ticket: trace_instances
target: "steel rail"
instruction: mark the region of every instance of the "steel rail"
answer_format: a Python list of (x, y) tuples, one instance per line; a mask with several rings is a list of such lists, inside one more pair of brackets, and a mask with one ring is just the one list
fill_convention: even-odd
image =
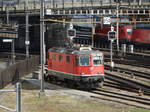
[[(147, 61), (145, 60), (144, 62), (144, 58), (138, 59), (137, 59), (134, 57), (132, 57), (136, 59), (131, 59), (126, 57), (128, 56), (125, 57), (121, 57), (123, 58), (118, 57), (114, 57), (113, 60), (114, 62), (119, 64), (130, 65), (138, 67), (149, 68), (150, 68), (150, 64), (148, 60)], [(105, 55), (105, 62), (110, 62), (110, 60), (108, 56), (107, 55), (109, 54)]]
[(118, 92), (114, 91), (106, 90), (108, 89), (99, 88), (95, 90), (100, 91), (102, 91), (103, 92), (115, 94), (124, 96), (129, 97), (130, 97), (143, 100), (144, 101), (148, 101), (148, 104), (150, 104), (150, 98), (142, 96), (137, 96), (125, 93)]
[(118, 74), (115, 72), (112, 73), (107, 71), (107, 69), (105, 73), (107, 75), (105, 75), (106, 79), (112, 80), (126, 85), (126, 86), (134, 88), (138, 90), (144, 91), (144, 94), (146, 94), (150, 95), (150, 86), (148, 85), (143, 84), (138, 82), (137, 81), (125, 78), (115, 74)]
[(130, 101), (137, 102), (141, 104), (148, 105), (150, 105), (150, 99), (146, 98), (148, 99), (144, 98), (142, 100), (142, 98), (131, 95), (127, 95), (116, 92), (114, 92), (102, 91), (98, 90), (96, 91), (97, 90), (91, 92), (93, 93), (106, 96), (116, 98)]
[(101, 97), (99, 96), (94, 96), (94, 95), (90, 97), (103, 100), (115, 102), (121, 104), (123, 104), (135, 107), (139, 108), (148, 109), (149, 111), (150, 108), (148, 107), (141, 106), (133, 103), (131, 104), (130, 104), (126, 102), (121, 101), (113, 99)]
[[(121, 67), (116, 66), (112, 69), (115, 71), (119, 71), (120, 72), (121, 71), (122, 72), (136, 76), (143, 77), (149, 79), (150, 79), (150, 73), (148, 72), (146, 72), (134, 70), (131, 68), (132, 69)], [(110, 69), (110, 65), (106, 64), (105, 63), (105, 68), (108, 69)]]

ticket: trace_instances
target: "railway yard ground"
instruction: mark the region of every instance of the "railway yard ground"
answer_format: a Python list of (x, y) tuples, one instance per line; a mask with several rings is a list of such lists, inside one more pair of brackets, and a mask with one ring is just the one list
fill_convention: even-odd
[[(149, 68), (141, 67), (133, 65), (127, 65), (123, 63), (115, 63), (115, 67), (113, 68), (113, 72), (110, 68), (110, 63), (106, 62), (105, 64), (105, 68), (106, 78), (104, 83), (104, 87), (88, 91), (85, 91), (68, 87), (60, 82), (54, 83), (45, 82), (45, 90), (44, 94), (40, 97), (40, 81), (37, 79), (38, 71), (36, 71), (26, 76), (21, 78), (22, 88), (22, 112), (86, 112), (141, 112), (150, 112), (150, 99), (149, 94), (150, 96), (149, 75), (150, 71)], [(0, 105), (2, 105), (11, 108), (15, 108), (16, 100), (16, 93), (0, 93)], [(8, 60), (4, 58), (5, 59), (1, 59), (0, 64), (0, 70), (6, 69), (8, 66)], [(14, 89), (14, 85), (9, 84), (3, 89)], [(0, 112), (5, 112), (5, 111), (0, 109)]]
[[(133, 63), (125, 64), (127, 60), (115, 62), (115, 67), (111, 70), (109, 62), (105, 62), (105, 70), (106, 78), (104, 83), (104, 87), (88, 91), (71, 88), (65, 85), (60, 82), (54, 83), (49, 82), (45, 82), (45, 90), (44, 95), (40, 96), (40, 81), (36, 78), (38, 78), (39, 68), (37, 68), (35, 72), (21, 78), (22, 88), (22, 112), (86, 112), (142, 112), (150, 112), (150, 86), (149, 76), (150, 70), (145, 65), (141, 66), (131, 65)], [(2, 105), (11, 108), (15, 108), (16, 100), (16, 93), (0, 93), (0, 105)], [(0, 71), (7, 69), (9, 62), (7, 58), (1, 58), (0, 63)], [(4, 89), (12, 89), (15, 87), (9, 83)], [(140, 63), (141, 58), (137, 57), (137, 65)], [(21, 58), (18, 54), (17, 62), (22, 59), (22, 55)], [(5, 111), (0, 109), (0, 112), (5, 112)], [(133, 60), (128, 58), (127, 61)], [(106, 61), (110, 59), (106, 58)], [(144, 56), (139, 56), (142, 57)], [(149, 58), (144, 58), (147, 59)]]
[[(51, 83), (46, 83), (46, 89), (44, 95), (41, 97), (39, 97), (39, 93), (40, 87), (39, 88), (40, 83), (38, 80), (29, 78), (29, 76), (27, 77), (22, 79), (22, 106), (23, 112), (86, 112), (84, 111), (89, 112), (149, 112), (149, 110), (137, 108), (126, 105), (121, 104), (119, 103), (115, 103), (110, 101), (100, 100), (93, 98), (90, 97), (92, 96), (96, 96), (95, 94), (84, 91), (77, 90), (60, 87), (61, 86), (50, 84)], [(11, 93), (3, 94), (3, 92), (0, 96), (0, 104), (8, 107), (15, 108), (15, 93)], [(14, 86), (13, 85), (9, 85), (5, 88), (7, 89), (10, 88), (14, 88)], [(5, 112), (1, 110), (0, 110), (0, 112)]]
[(0, 112), (81, 112), (150, 112), (150, 0), (1, 0), (0, 5)]

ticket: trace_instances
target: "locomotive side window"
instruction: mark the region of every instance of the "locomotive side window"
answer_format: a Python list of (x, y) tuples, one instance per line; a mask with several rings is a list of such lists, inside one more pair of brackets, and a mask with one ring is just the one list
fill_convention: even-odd
[(55, 60), (56, 60), (56, 54), (52, 54), (52, 59)]
[(48, 55), (47, 55), (49, 59), (51, 58), (51, 54), (49, 52)]
[(93, 63), (95, 66), (103, 64), (103, 57), (101, 56), (94, 56), (93, 59)]
[(90, 57), (88, 56), (80, 56), (79, 59), (79, 65), (82, 66), (89, 66), (90, 62)]
[(79, 57), (76, 57), (76, 64), (78, 67), (79, 63)]
[(66, 62), (69, 63), (70, 63), (70, 56), (66, 56)]
[(59, 55), (59, 60), (60, 62), (63, 58), (63, 56), (61, 55)]

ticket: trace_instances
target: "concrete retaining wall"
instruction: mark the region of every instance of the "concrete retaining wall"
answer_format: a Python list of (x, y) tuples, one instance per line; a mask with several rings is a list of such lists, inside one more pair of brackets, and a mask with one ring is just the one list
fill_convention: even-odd
[(34, 71), (35, 71), (35, 70), (39, 65), (39, 56), (31, 56), (31, 58), (27, 59), (17, 62), (14, 64), (10, 66), (9, 66), (5, 69), (1, 71), (0, 72), (0, 88), (4, 88), (7, 84), (12, 83), (17, 83), (15, 82), (19, 81), (20, 78)]

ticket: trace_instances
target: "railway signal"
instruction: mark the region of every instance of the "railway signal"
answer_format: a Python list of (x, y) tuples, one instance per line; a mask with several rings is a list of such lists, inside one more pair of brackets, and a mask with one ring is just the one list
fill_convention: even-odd
[(108, 40), (112, 41), (116, 40), (116, 31), (115, 33), (114, 28), (115, 27), (111, 26), (111, 31), (108, 32)]
[(108, 40), (114, 41), (115, 39), (116, 41), (116, 32), (114, 31), (109, 31), (108, 34)]
[(76, 30), (74, 29), (68, 29), (67, 32), (67, 36), (70, 38), (72, 38), (76, 36)]
[(110, 55), (111, 67), (113, 70), (114, 64), (113, 60), (112, 57), (113, 59), (112, 52), (113, 48), (112, 50), (112, 44), (114, 41), (115, 39), (116, 41), (116, 31), (115, 33), (114, 28), (115, 27), (111, 26), (111, 31), (108, 32), (108, 40), (110, 40), (110, 48), (111, 46), (110, 51)]
[(73, 29), (73, 25), (71, 24), (70, 23), (69, 29), (67, 31), (67, 37), (69, 38), (70, 42), (71, 44), (73, 39), (75, 36), (76, 38), (76, 29)]

